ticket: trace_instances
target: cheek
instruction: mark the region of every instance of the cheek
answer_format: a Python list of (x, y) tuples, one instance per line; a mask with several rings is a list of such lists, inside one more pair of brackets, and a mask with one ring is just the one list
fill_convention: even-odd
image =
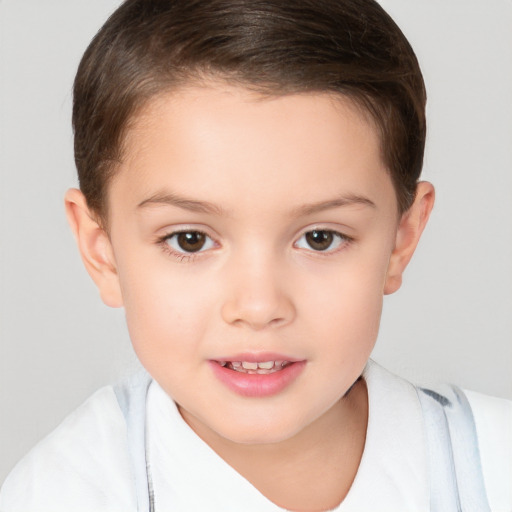
[(332, 300), (327, 304), (323, 304), (321, 309), (325, 327), (329, 335), (325, 338), (332, 341), (333, 346), (327, 347), (333, 354), (339, 353), (344, 355), (343, 357), (364, 352), (372, 349), (377, 337), (382, 309), (382, 294), (377, 292), (378, 288), (370, 288), (364, 289), (360, 286), (351, 286), (346, 280), (339, 289), (334, 290)]
[(126, 279), (121, 279), (127, 324), (134, 349), (145, 366), (163, 364), (164, 360), (180, 362), (181, 365), (192, 359), (186, 356), (194, 351), (207, 330), (210, 321), (212, 294), (206, 289), (201, 280), (187, 274), (186, 270), (164, 263), (157, 263), (145, 268), (135, 265), (131, 266), (135, 271), (131, 272), (127, 268), (121, 275)]
[(323, 340), (323, 348), (340, 361), (366, 359), (372, 349), (377, 337), (383, 305), (383, 287), (386, 271), (386, 257), (376, 257), (374, 253), (371, 258), (356, 252), (335, 270), (324, 276), (304, 296), (309, 298), (302, 305), (303, 311), (309, 310), (308, 318), (310, 322), (316, 324), (317, 331)]

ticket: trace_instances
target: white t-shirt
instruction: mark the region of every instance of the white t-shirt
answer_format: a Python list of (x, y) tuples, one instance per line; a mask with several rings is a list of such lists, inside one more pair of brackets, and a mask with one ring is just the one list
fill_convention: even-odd
[[(137, 509), (134, 483), (130, 471), (125, 421), (112, 387), (108, 386), (98, 391), (27, 455), (14, 469), (5, 482), (0, 494), (0, 511), (5, 512), (69, 512), (131, 512)], [(416, 511), (429, 511), (428, 467), (422, 413), (415, 388), (406, 381), (391, 374), (371, 361), (364, 372), (369, 394), (369, 417), (365, 448), (356, 478), (345, 500), (335, 510), (339, 512)], [(146, 420), (148, 457), (151, 468), (156, 511), (283, 512), (281, 508), (272, 503), (221, 458), (191, 430), (181, 417), (175, 404), (156, 383), (152, 382), (148, 391)], [(493, 512), (512, 512), (512, 402), (466, 391), (474, 414), (488, 499)]]

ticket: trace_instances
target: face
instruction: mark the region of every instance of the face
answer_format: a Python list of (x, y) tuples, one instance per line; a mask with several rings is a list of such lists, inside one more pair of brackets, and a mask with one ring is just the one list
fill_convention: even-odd
[(326, 94), (300, 94), (268, 99), (241, 88), (215, 86), (184, 89), (154, 100), (136, 122), (127, 139), (125, 158), (109, 188), (110, 241), (119, 287), (134, 348), (143, 365), (179, 406), (186, 421), (237, 443), (268, 443), (289, 439), (333, 409), (361, 373), (376, 340), (390, 259), (395, 245), (398, 221), (395, 193), (380, 156), (379, 140), (375, 128), (348, 100)]

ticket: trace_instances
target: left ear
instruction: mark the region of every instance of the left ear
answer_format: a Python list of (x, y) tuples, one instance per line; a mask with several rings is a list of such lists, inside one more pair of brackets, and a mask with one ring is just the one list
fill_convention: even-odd
[(433, 185), (427, 182), (419, 182), (417, 188), (415, 199), (411, 207), (402, 216), (397, 230), (395, 246), (390, 258), (384, 289), (384, 294), (389, 294), (393, 293), (399, 289), (402, 283), (402, 275), (415, 250), (421, 235), (425, 227), (433, 207), (435, 198), (435, 193)]

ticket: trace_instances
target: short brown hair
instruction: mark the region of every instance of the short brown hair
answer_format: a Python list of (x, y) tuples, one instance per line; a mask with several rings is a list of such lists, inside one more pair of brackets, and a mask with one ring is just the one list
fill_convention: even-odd
[(159, 94), (202, 77), (219, 77), (264, 93), (278, 95), (301, 92), (334, 92), (348, 97), (370, 114), (380, 133), (383, 159), (392, 177), (400, 213), (406, 211), (412, 203), (422, 166), (426, 131), (425, 118), (426, 93), (420, 69), (413, 50), (397, 25), (374, 0), (126, 0), (111, 16), (91, 42), (80, 63), (74, 86), (73, 123), (75, 138), (75, 159), (81, 188), (91, 209), (102, 219), (106, 218), (106, 201), (108, 184), (122, 158), (124, 139), (130, 123), (150, 99)]

